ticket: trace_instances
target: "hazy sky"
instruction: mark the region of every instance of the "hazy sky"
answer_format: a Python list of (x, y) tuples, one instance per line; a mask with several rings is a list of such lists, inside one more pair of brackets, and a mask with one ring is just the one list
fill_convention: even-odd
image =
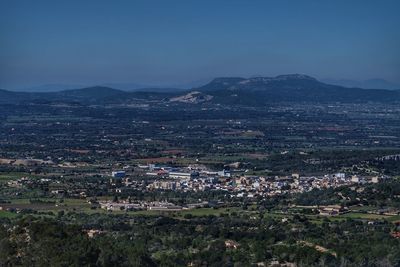
[(133, 82), (149, 84), (176, 84), (222, 76), (246, 76), (261, 75), (270, 76), (289, 73), (305, 73), (319, 78), (356, 79), (382, 78), (400, 83), (400, 0), (376, 0), (311, 1), (293, 0), (259, 1), (251, 0), (235, 1), (231, 0), (221, 1), (162, 0), (158, 1), (110, 0), (75, 0), (56, 1), (32, 0), (0, 0), (0, 88), (14, 88), (53, 83), (84, 84), (99, 84), (107, 82)]

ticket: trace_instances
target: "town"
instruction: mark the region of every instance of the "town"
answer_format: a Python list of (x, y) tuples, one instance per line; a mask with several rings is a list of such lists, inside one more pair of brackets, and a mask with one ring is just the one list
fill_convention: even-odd
[[(210, 191), (219, 191), (229, 198), (234, 199), (241, 199), (245, 198), (252, 202), (258, 199), (269, 198), (285, 194), (298, 194), (310, 191), (314, 189), (318, 190), (346, 186), (383, 183), (390, 181), (391, 177), (386, 175), (374, 176), (347, 175), (343, 173), (326, 174), (321, 176), (302, 176), (296, 173), (286, 176), (263, 176), (245, 175), (249, 171), (245, 169), (239, 169), (212, 171), (204, 166), (192, 165), (181, 168), (152, 164), (140, 164), (130, 172), (121, 170), (113, 171), (108, 174), (97, 174), (104, 178), (110, 177), (108, 183), (100, 178), (98, 184), (86, 184), (77, 189), (68, 184), (62, 183), (62, 179), (36, 178), (24, 177), (6, 182), (8, 187), (16, 189), (41, 189), (46, 192), (48, 197), (69, 198), (87, 198), (91, 204), (97, 204), (103, 209), (110, 211), (126, 211), (145, 210), (176, 211), (215, 205), (206, 200), (196, 203), (185, 203), (181, 206), (165, 201), (140, 201), (129, 197), (124, 200), (117, 200), (97, 201), (89, 200), (99, 196), (98, 191), (94, 194), (84, 186), (91, 188), (99, 188), (104, 187), (108, 194), (116, 197), (127, 195), (133, 190), (144, 192), (161, 191), (193, 192)], [(237, 167), (241, 164), (233, 164)]]

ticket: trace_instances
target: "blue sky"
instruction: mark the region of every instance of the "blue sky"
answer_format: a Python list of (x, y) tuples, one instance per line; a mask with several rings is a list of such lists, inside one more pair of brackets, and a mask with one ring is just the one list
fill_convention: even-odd
[(22, 0), (0, 0), (0, 88), (17, 88), (52, 83), (84, 84), (121, 83), (133, 82), (147, 84), (167, 85), (184, 83), (221, 76), (252, 76), (257, 75), (270, 76), (289, 73), (304, 73), (318, 78), (351, 79), (360, 80), (374, 78), (381, 78), (400, 83), (400, 0), (370, 1), (366, 0), (328, 1), (286, 0), (266, 1), (204, 1), (177, 0), (159, 1), (145, 0), (141, 1), (71, 0), (66, 1)]

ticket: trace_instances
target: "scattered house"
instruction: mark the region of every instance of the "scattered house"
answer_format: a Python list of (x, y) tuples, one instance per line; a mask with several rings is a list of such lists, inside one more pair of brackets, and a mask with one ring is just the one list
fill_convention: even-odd
[(105, 231), (94, 229), (89, 229), (91, 230), (87, 230), (86, 232), (89, 238), (92, 238), (101, 234), (103, 234), (107, 232)]
[(124, 178), (126, 174), (126, 172), (124, 171), (112, 171), (111, 176), (114, 178)]
[(150, 202), (149, 204), (148, 202), (147, 208), (148, 210), (159, 211), (180, 211), (184, 208), (183, 207), (172, 204), (174, 203), (164, 202)]
[(334, 216), (342, 214), (348, 212), (348, 208), (346, 207), (342, 207), (339, 205), (331, 205), (329, 206), (325, 206), (320, 208), (319, 211), (320, 215), (327, 216)]
[(239, 243), (233, 240), (225, 240), (225, 247), (229, 249), (238, 249), (240, 245)]
[(392, 237), (399, 239), (400, 239), (400, 232), (398, 231), (394, 231), (396, 232), (392, 232), (390, 233)]
[(123, 210), (127, 211), (140, 210), (144, 208), (140, 203), (118, 202), (104, 201), (100, 201), (99, 203), (101, 208), (106, 210), (109, 211), (119, 211)]
[(354, 175), (351, 177), (351, 182), (355, 183), (359, 183), (360, 182), (360, 178), (358, 176)]

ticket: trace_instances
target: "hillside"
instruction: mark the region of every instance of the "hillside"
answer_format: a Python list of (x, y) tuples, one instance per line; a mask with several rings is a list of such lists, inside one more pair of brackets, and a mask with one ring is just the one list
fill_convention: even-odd
[(258, 77), (246, 79), (242, 78), (218, 78), (205, 85), (194, 90), (206, 93), (214, 97), (212, 101), (220, 103), (243, 104), (253, 105), (279, 101), (300, 102), (365, 102), (372, 101), (385, 102), (400, 101), (400, 96), (399, 92), (379, 89), (371, 89), (367, 90), (359, 88), (350, 88), (322, 83), (314, 78), (306, 75), (296, 74), (290, 75), (282, 75), (274, 77)]

